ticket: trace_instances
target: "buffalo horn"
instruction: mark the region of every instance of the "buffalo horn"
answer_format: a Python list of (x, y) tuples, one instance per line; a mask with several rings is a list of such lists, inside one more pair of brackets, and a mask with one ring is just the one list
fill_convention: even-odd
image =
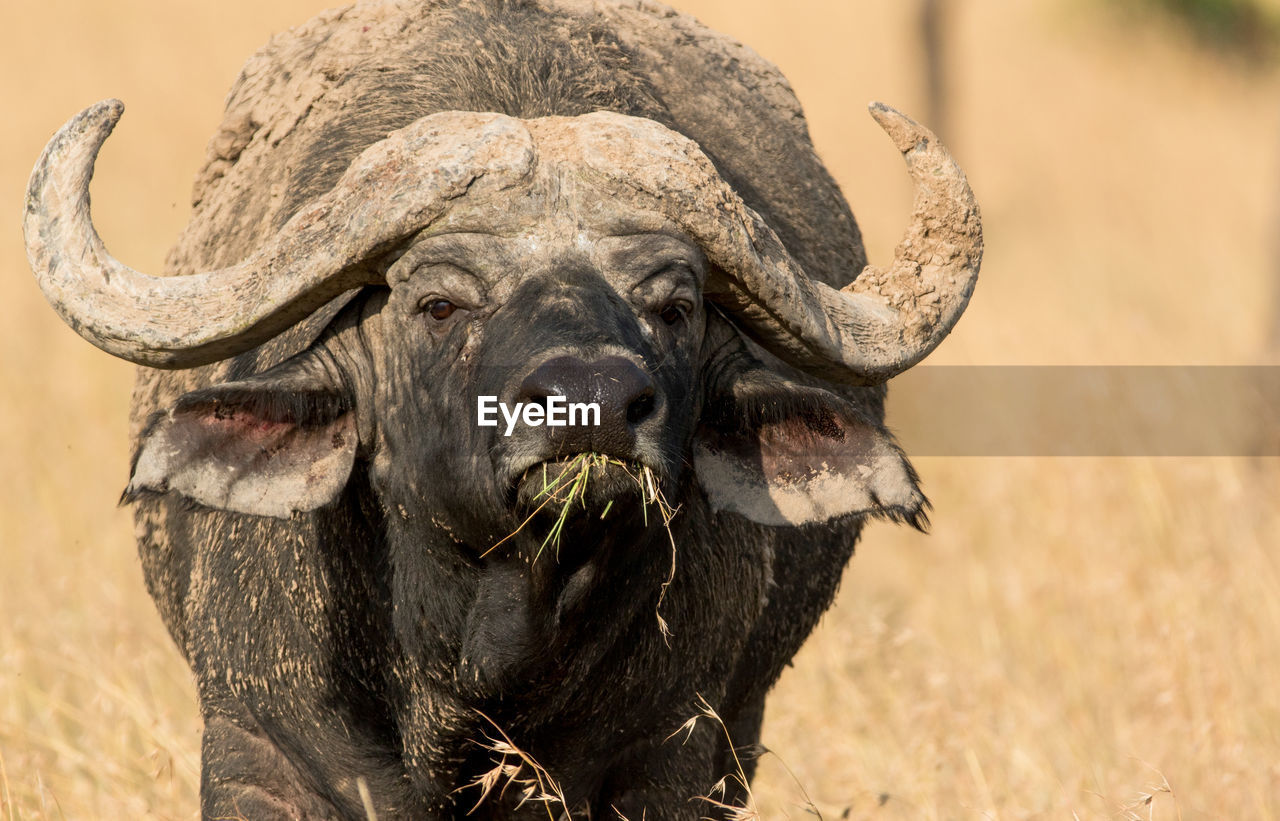
[(805, 275), (760, 218), (747, 211), (752, 227), (753, 263), (727, 266), (721, 281), (708, 284), (708, 296), (726, 306), (761, 343), (785, 360), (816, 375), (851, 384), (880, 383), (916, 364), (935, 348), (957, 323), (973, 292), (980, 266), (983, 245), (980, 212), (964, 174), (934, 134), (890, 107), (874, 102), (869, 111), (903, 154), (914, 184), (913, 219), (888, 269), (867, 265), (850, 285), (838, 290)]
[[(47, 299), (69, 325), (97, 347), (134, 363), (162, 368), (188, 368), (227, 358), (269, 339), (350, 288), (385, 280), (359, 263), (373, 259), (439, 216), (447, 203), (486, 176), (501, 184), (523, 176), (532, 157), (527, 131), (509, 119), (453, 111), (425, 118), (381, 141), (358, 158), (331, 191), (307, 204), (278, 232), (240, 263), (219, 270), (157, 278), (133, 270), (109, 255), (90, 218), (88, 187), (98, 152), (124, 111), (120, 100), (104, 100), (75, 115), (50, 141), (33, 171), (26, 196), (24, 232), (29, 262)], [(452, 138), (459, 132), (473, 135), (469, 142)]]

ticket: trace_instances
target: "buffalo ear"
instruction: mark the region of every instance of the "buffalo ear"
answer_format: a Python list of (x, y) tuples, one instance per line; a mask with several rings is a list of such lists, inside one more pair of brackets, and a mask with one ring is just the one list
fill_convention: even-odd
[(695, 441), (694, 469), (713, 509), (734, 512), (760, 524), (784, 527), (823, 522), (849, 515), (874, 515), (907, 522), (922, 530), (927, 523), (927, 501), (919, 489), (917, 475), (886, 429), (854, 404), (830, 391), (789, 380), (757, 363), (744, 368), (740, 357), (732, 375), (721, 378), (718, 393), (710, 399)]
[(335, 500), (345, 486), (354, 462), (359, 439), (351, 397), (308, 350), (255, 377), (195, 391), (182, 396), (171, 409), (156, 414), (142, 434), (124, 500), (129, 502), (148, 492), (176, 491), (203, 505), (233, 512), (288, 518), (296, 511), (312, 510)]

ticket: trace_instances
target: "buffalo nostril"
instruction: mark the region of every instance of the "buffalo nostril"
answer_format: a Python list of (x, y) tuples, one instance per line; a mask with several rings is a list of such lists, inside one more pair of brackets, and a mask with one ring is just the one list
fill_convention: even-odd
[(642, 394), (630, 402), (626, 411), (627, 422), (632, 425), (638, 424), (651, 415), (655, 408), (654, 390), (648, 387)]
[(552, 369), (544, 367), (536, 370), (522, 381), (516, 396), (516, 401), (521, 403), (546, 407), (547, 401), (550, 396), (563, 394), (565, 390), (562, 384), (565, 380)]

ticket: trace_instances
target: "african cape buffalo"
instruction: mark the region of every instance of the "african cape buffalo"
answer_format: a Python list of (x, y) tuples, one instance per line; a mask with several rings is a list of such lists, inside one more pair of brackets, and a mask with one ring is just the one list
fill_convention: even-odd
[[(911, 468), (883, 425), (884, 381), (924, 358), (959, 320), (977, 278), (982, 246), (979, 213), (963, 175), (931, 133), (884, 105), (871, 111), (904, 156), (917, 188), (913, 221), (889, 268), (868, 267), (854, 217), (813, 150), (799, 105), (781, 73), (745, 47), (649, 0), (402, 0), (349, 5), (275, 38), (243, 68), (195, 185), (193, 215), (159, 278), (133, 271), (108, 255), (89, 218), (88, 185), (97, 152), (123, 111), (116, 100), (86, 108), (52, 139), (31, 178), (24, 223), (30, 263), (49, 300), (70, 325), (101, 349), (140, 364), (133, 407), (134, 463), (125, 499), (134, 506), (145, 582), (196, 677), (204, 725), (201, 801), (204, 818), (464, 818), (543, 818), (549, 809), (502, 780), (533, 778), (517, 747), (556, 780), (561, 818), (694, 819), (723, 811), (697, 799), (736, 767), (727, 736), (744, 751), (758, 740), (766, 693), (827, 608), (867, 517), (924, 524), (924, 501)], [(536, 404), (556, 395), (600, 406), (599, 426), (491, 428), (475, 424), (479, 396)], [(566, 507), (556, 495), (584, 464), (592, 471)], [(726, 724), (701, 721), (675, 735), (705, 701)], [(731, 782), (726, 804), (745, 800)]]

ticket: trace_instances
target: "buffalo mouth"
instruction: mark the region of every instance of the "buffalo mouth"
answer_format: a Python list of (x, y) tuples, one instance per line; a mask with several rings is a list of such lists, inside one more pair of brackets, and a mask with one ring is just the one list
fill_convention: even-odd
[(546, 516), (560, 519), (585, 515), (606, 516), (620, 505), (631, 503), (650, 503), (660, 494), (658, 478), (653, 471), (640, 462), (592, 452), (586, 452), (541, 461), (525, 469), (515, 481), (513, 491), (513, 508), (527, 516)]
[(642, 461), (592, 452), (586, 452), (540, 460), (516, 472), (508, 487), (509, 509), (513, 514), (511, 531), (490, 549), (529, 551), (524, 559), (531, 561), (548, 552), (554, 556), (557, 567), (576, 567), (589, 558), (611, 533), (652, 527), (668, 528), (675, 511), (664, 495), (664, 475)]

